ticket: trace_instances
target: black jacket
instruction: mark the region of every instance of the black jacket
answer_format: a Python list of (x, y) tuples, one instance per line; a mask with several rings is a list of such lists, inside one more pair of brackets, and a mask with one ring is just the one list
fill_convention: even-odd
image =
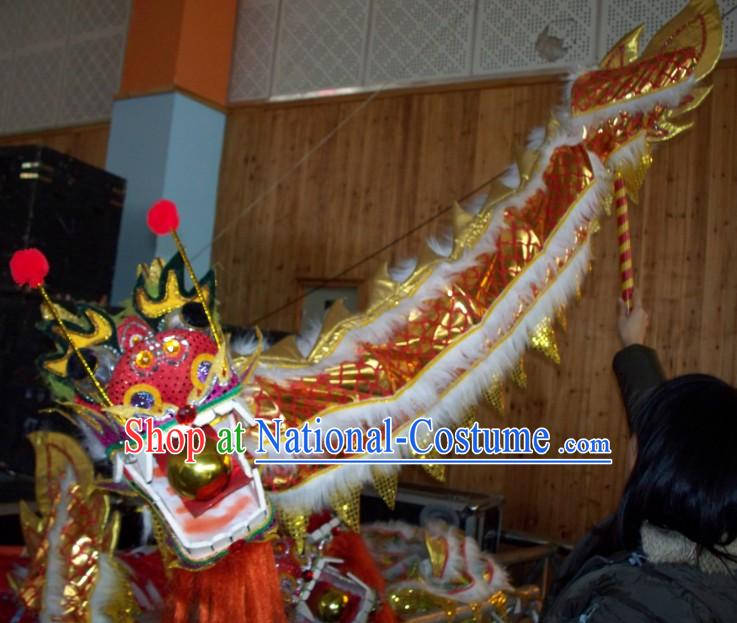
[[(564, 584), (554, 585), (543, 621), (549, 623), (737, 623), (737, 576), (726, 572), (707, 574), (693, 564), (652, 564), (642, 551), (586, 557), (599, 549), (604, 550), (615, 532), (613, 517), (609, 517), (591, 532), (576, 546), (561, 570)], [(613, 365), (622, 395), (631, 431), (637, 434), (641, 405), (652, 390), (665, 380), (656, 352), (642, 345), (633, 345), (622, 350), (615, 356)]]
[(613, 369), (617, 379), (631, 432), (637, 433), (637, 423), (640, 407), (652, 391), (666, 379), (656, 353), (653, 349), (639, 344), (634, 344), (623, 349), (616, 354), (613, 361)]
[(707, 574), (690, 564), (651, 564), (638, 553), (605, 558), (593, 558), (582, 568), (579, 576), (567, 586), (543, 619), (544, 623), (734, 623), (737, 619), (737, 579), (726, 573)]

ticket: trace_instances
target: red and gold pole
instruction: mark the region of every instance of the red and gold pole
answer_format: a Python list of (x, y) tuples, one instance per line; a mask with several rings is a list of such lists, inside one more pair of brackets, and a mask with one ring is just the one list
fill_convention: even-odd
[(627, 313), (631, 312), (633, 304), (634, 282), (634, 275), (632, 261), (631, 242), (629, 229), (628, 202), (625, 184), (622, 175), (617, 172), (614, 183), (614, 193), (615, 211), (617, 222), (620, 273), (621, 283), (621, 297), (625, 304)]

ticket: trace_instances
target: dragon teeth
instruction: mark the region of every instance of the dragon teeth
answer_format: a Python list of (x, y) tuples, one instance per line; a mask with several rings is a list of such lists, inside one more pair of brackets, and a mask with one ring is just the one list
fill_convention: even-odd
[(123, 469), (124, 463), (122, 454), (118, 451), (119, 452), (115, 452), (113, 460), (113, 482), (117, 483), (121, 482), (123, 478)]
[(256, 421), (248, 409), (241, 401), (236, 399), (232, 401), (232, 408), (244, 421), (250, 427), (256, 426)]
[(244, 474), (250, 478), (253, 478), (253, 471), (248, 460), (247, 459), (244, 453), (236, 453), (237, 458), (244, 472)]
[(253, 483), (255, 486), (257, 492), (259, 507), (263, 508), (267, 507), (265, 496), (258, 469), (252, 470)]
[(198, 413), (194, 421), (194, 426), (203, 426), (209, 424), (214, 420), (220, 417), (228, 415), (234, 412), (241, 418), (248, 427), (256, 426), (256, 420), (250, 413), (247, 407), (238, 399), (232, 399), (226, 400)]
[(202, 412), (198, 413), (194, 420), (193, 425), (198, 426), (203, 426), (209, 424), (216, 418), (216, 414), (214, 410), (210, 408)]
[(154, 459), (153, 454), (144, 451), (139, 454), (137, 463), (144, 478), (147, 483), (151, 483), (153, 479)]
[(215, 405), (211, 408), (216, 414), (221, 416), (228, 415), (233, 409), (233, 400), (225, 400)]

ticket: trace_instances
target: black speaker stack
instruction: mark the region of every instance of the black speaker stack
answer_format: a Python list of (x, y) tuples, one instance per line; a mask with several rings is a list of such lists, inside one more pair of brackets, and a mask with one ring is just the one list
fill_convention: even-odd
[(40, 321), (40, 299), (36, 293), (19, 291), (10, 277), (8, 264), (14, 250), (36, 246), (47, 256), (51, 269), (46, 281), (47, 288), (52, 297), (62, 300), (90, 301), (106, 305), (112, 283), (120, 222), (125, 194), (125, 180), (46, 146), (0, 146), (0, 398), (3, 404), (3, 434), (0, 438), (0, 470), (9, 469), (23, 473), (31, 473), (33, 468), (32, 450), (24, 438), (27, 433), (40, 428), (65, 428), (64, 420), (57, 416), (39, 414), (39, 410), (51, 403), (48, 392), (41, 382), (35, 363), (37, 357), (48, 350), (50, 344), (34, 326)]

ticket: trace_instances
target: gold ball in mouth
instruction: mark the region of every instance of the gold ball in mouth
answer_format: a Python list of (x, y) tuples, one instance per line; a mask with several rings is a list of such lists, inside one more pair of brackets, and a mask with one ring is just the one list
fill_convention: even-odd
[(330, 623), (339, 621), (349, 600), (349, 596), (342, 591), (334, 588), (328, 588), (319, 595), (314, 606), (315, 614), (317, 614), (320, 621)]
[(208, 437), (201, 453), (196, 456), (194, 463), (185, 463), (186, 451), (168, 456), (167, 473), (168, 481), (178, 494), (186, 498), (201, 501), (205, 501), (211, 499), (223, 491), (228, 485), (232, 469), (231, 456), (217, 453), (216, 440)]

